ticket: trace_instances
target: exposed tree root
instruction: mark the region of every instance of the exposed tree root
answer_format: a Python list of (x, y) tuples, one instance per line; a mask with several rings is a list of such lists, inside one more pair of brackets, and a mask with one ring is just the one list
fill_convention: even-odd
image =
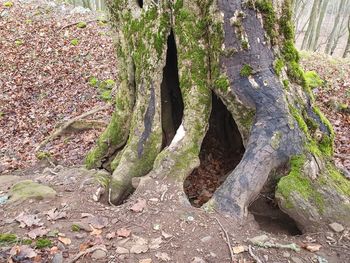
[(95, 108), (78, 116), (71, 119), (64, 123), (49, 136), (37, 146), (35, 150), (36, 152), (38, 151), (51, 141), (61, 135), (65, 133), (70, 129), (83, 130), (87, 129), (102, 128), (106, 126), (106, 122), (96, 121), (87, 120), (83, 121), (82, 119), (92, 115), (98, 112), (108, 109), (111, 105), (106, 105), (104, 106)]

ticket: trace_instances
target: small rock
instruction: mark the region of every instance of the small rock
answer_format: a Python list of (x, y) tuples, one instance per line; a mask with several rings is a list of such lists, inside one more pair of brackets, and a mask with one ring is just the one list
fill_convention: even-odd
[(107, 252), (103, 250), (99, 249), (95, 251), (94, 251), (91, 256), (94, 259), (102, 259), (106, 257), (107, 256)]
[(123, 247), (117, 247), (116, 252), (118, 254), (129, 254), (129, 250)]
[(239, 254), (243, 252), (248, 251), (248, 247), (240, 245), (241, 246), (236, 246), (232, 248), (234, 254)]
[(162, 236), (166, 239), (171, 238), (173, 235), (167, 233), (163, 231), (162, 232)]
[(202, 238), (201, 237), (201, 242), (205, 243), (210, 241), (212, 238), (211, 236), (207, 236)]
[(139, 263), (152, 263), (152, 259), (150, 258), (146, 258), (148, 259), (143, 259), (139, 260)]
[(147, 252), (149, 248), (147, 245), (135, 245), (131, 247), (130, 252), (130, 253), (139, 254)]
[(331, 224), (329, 224), (329, 226), (333, 231), (338, 233), (344, 231), (344, 227), (340, 224), (335, 222)]
[(290, 253), (286, 252), (284, 252), (283, 255), (283, 257), (287, 258), (290, 257)]
[(300, 258), (294, 257), (291, 258), (293, 263), (303, 263), (303, 262)]
[(267, 235), (259, 235), (261, 236), (256, 236), (250, 239), (249, 239), (251, 243), (256, 244), (258, 244), (266, 242), (269, 238)]
[(52, 261), (50, 262), (55, 263), (62, 263), (63, 261), (63, 257), (62, 253), (56, 253), (53, 257)]
[(214, 258), (218, 257), (217, 256), (214, 252), (210, 252), (210, 256)]
[(88, 235), (85, 233), (79, 233), (75, 235), (75, 238), (78, 239), (83, 239)]
[(206, 263), (206, 261), (199, 257), (194, 257), (191, 262), (192, 263)]
[(157, 252), (155, 255), (156, 258), (161, 260), (162, 261), (166, 261), (166, 262), (171, 260), (171, 259), (167, 253), (163, 252)]

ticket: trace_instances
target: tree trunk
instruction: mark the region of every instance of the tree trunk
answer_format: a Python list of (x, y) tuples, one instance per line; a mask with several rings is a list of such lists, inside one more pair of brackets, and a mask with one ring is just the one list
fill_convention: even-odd
[(302, 43), (302, 49), (306, 49), (309, 50), (312, 42), (313, 37), (314, 37), (317, 20), (321, 3), (322, 0), (314, 0), (311, 12), (308, 26)]
[(343, 54), (343, 58), (345, 58), (349, 55), (347, 54), (350, 54), (350, 16), (349, 14), (348, 21), (347, 29), (348, 31), (348, 37), (346, 46)]
[(329, 1), (327, 0), (323, 0), (321, 4), (320, 11), (317, 23), (316, 29), (314, 33), (310, 47), (314, 52), (317, 50), (318, 42), (321, 30), (321, 29), (324, 19), (327, 9)]
[(350, 183), (335, 169), (330, 161), (334, 135), (331, 125), (314, 105), (314, 100), (298, 62), (300, 57), (293, 44), (294, 34), (290, 1), (231, 1), (217, 0), (137, 1), (115, 0), (108, 3), (116, 32), (119, 88), (116, 96), (115, 111), (110, 124), (86, 159), (86, 165), (91, 168), (107, 168), (113, 172), (109, 186), (110, 202), (119, 205), (134, 191), (145, 191), (147, 185), (159, 189), (162, 184), (172, 185), (184, 198), (183, 183), (187, 177), (203, 164), (203, 156), (209, 157), (214, 153), (212, 147), (206, 147), (208, 140), (215, 140), (234, 157), (238, 158), (238, 165), (223, 175), (224, 181), (203, 208), (227, 213), (242, 223), (247, 218), (249, 206), (264, 188), (273, 183), (269, 189), (275, 197), (281, 209), (297, 221), (302, 229), (307, 230), (335, 220), (346, 225), (350, 223), (347, 217), (350, 213)]
[(342, 11), (345, 7), (345, 0), (341, 0), (337, 11), (335, 20), (331, 33), (329, 37), (326, 45), (325, 52), (327, 54), (329, 54), (331, 50), (331, 48), (334, 44), (334, 42), (336, 39), (336, 34), (339, 29), (339, 24), (342, 12)]

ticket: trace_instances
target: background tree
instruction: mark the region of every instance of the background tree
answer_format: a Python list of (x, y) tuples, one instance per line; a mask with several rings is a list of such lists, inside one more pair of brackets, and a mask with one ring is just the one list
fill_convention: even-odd
[(249, 0), (219, 1), (210, 0), (140, 1), (115, 0), (108, 2), (116, 34), (119, 88), (116, 96), (115, 111), (108, 127), (86, 159), (87, 166), (91, 168), (104, 168), (113, 172), (109, 185), (109, 200), (116, 205), (120, 204), (137, 188), (135, 194), (167, 185), (177, 195), (184, 197), (183, 182), (201, 163), (199, 156), (210, 154), (211, 148), (205, 148), (204, 141), (213, 134), (223, 144), (238, 155), (244, 154), (237, 166), (224, 176), (225, 180), (204, 207), (226, 213), (239, 220), (246, 220), (249, 205), (255, 200), (261, 191), (270, 191), (281, 209), (291, 216), (304, 231), (335, 220), (349, 226), (350, 202), (350, 184), (335, 168), (331, 162), (334, 135), (331, 125), (315, 105), (313, 95), (305, 80), (303, 71), (299, 65), (299, 55), (294, 46), (294, 33), (290, 1)]

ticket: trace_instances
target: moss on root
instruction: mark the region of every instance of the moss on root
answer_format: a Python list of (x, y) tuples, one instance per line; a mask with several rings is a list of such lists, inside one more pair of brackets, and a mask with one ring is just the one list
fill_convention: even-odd
[(276, 196), (285, 200), (285, 207), (288, 209), (292, 209), (294, 206), (294, 202), (292, 199), (292, 192), (295, 192), (299, 194), (299, 196), (313, 203), (318, 209), (321, 214), (324, 210), (324, 200), (322, 194), (318, 193), (314, 186), (310, 181), (310, 179), (303, 174), (303, 168), (306, 162), (306, 158), (303, 154), (299, 156), (295, 156), (291, 159), (290, 164), (291, 168), (289, 174), (286, 176), (281, 178), (277, 185)]

